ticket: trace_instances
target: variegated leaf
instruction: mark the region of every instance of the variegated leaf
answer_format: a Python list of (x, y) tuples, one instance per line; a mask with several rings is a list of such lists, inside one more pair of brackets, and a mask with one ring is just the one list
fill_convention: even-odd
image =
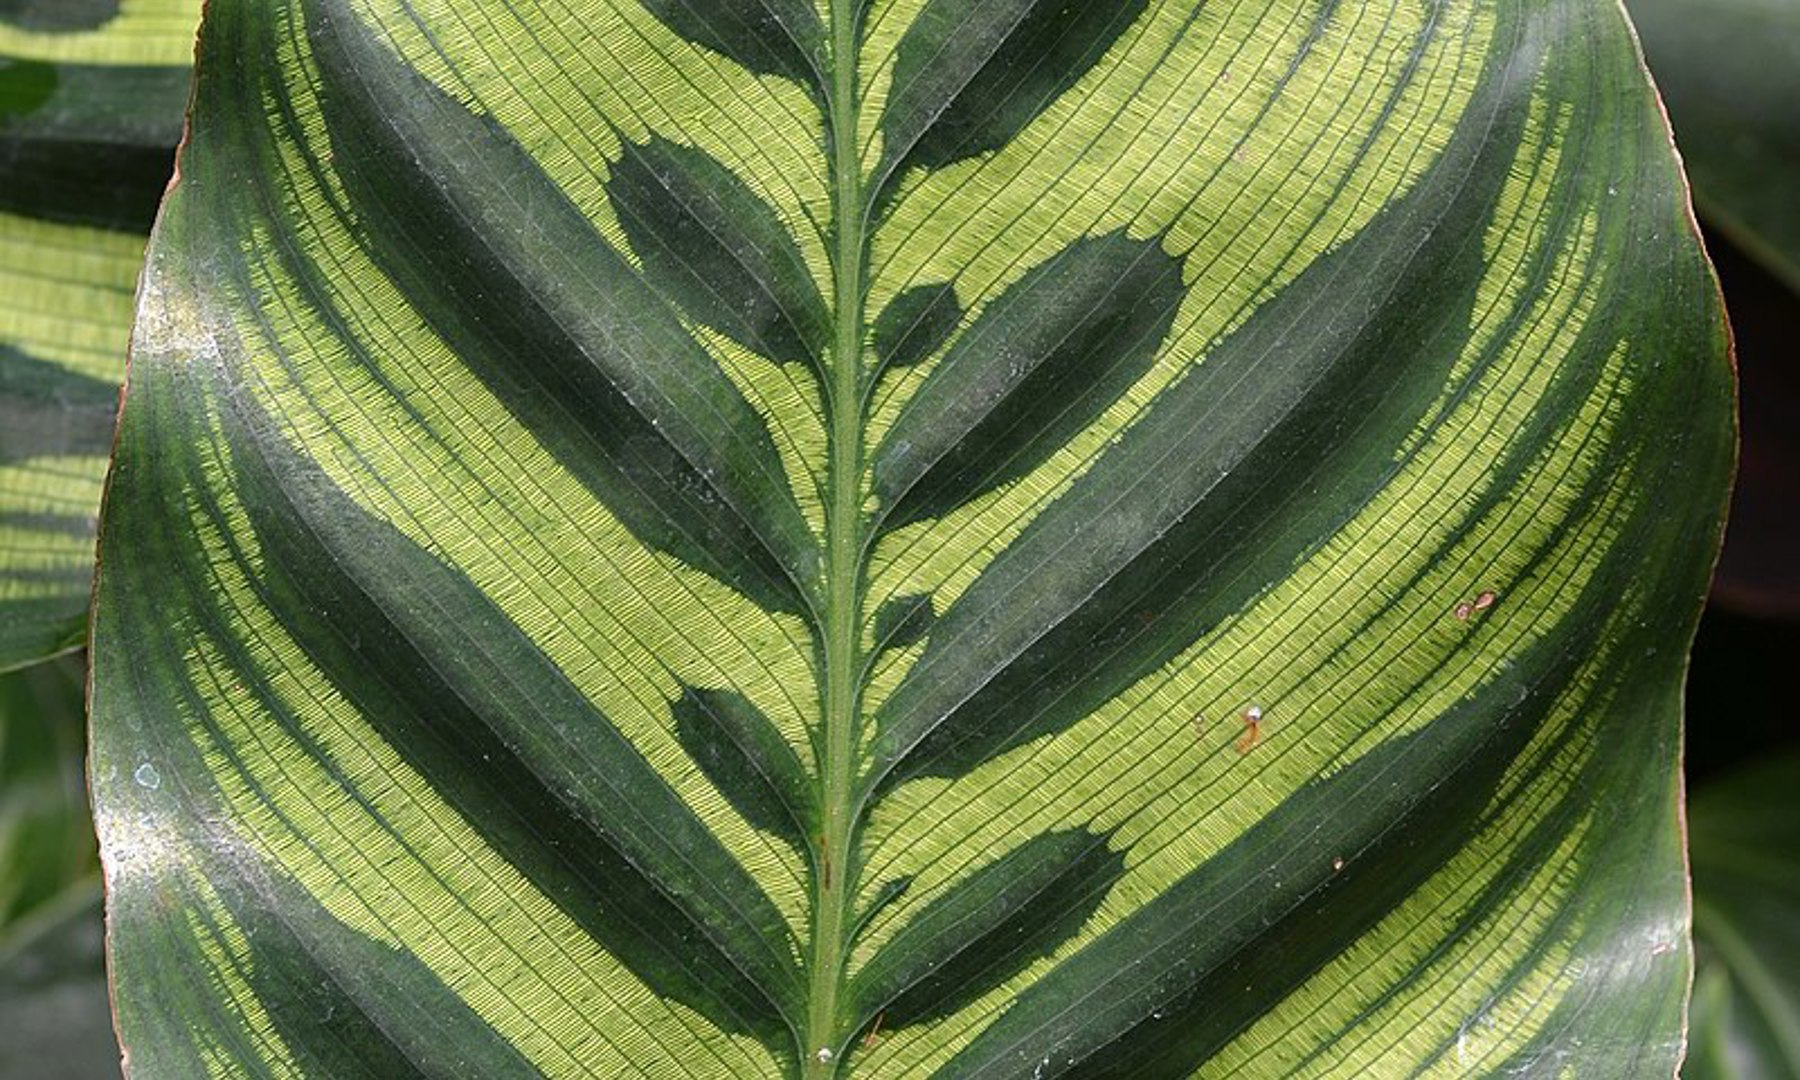
[(1601, 0), (779, 2), (212, 0), (203, 36), (192, 137), (152, 248), (104, 531), (95, 633), (96, 764), (122, 1028), (135, 1076), (1159, 1076), (1672, 1072), (1689, 969), (1676, 776), (1682, 659), (1716, 542), (1732, 445), (1724, 323), (1662, 122), (1621, 12)]

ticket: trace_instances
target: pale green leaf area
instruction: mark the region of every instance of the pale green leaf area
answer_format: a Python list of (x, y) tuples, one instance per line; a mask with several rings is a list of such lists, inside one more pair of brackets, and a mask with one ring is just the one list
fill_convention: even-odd
[(129, 338), (134, 291), (151, 219), (170, 174), (181, 124), (199, 0), (8, 0), (0, 5), (0, 672), (15, 669), (85, 643), (95, 528)]
[(1698, 956), (1688, 1058), (1682, 1074), (1688, 1080), (1779, 1080), (1800, 1075), (1800, 798), (1800, 760), (1790, 756), (1759, 763), (1706, 784), (1695, 793), (1688, 812), (1694, 883), (1694, 932)]
[(1600, 0), (873, 0), (467, 0), (211, 0), (202, 33), (190, 138), (150, 249), (101, 537), (93, 641), (94, 778), (120, 1030), (133, 1077), (876, 1077), (1673, 1076), (1692, 961), (1677, 809), (1681, 671), (1719, 533), (1733, 442), (1725, 325), (1664, 125), (1621, 10)]
[(1800, 200), (1795, 197), (1800, 176), (1800, 5), (1788, 0), (1631, 0), (1629, 7), (1639, 29), (1657, 85), (1664, 95), (1698, 206), (1707, 219), (1792, 288), (1800, 292)]

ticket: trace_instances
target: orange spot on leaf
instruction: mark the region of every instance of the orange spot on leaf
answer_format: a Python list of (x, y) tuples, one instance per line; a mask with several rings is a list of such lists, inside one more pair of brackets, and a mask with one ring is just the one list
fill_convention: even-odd
[(1246, 729), (1234, 744), (1236, 750), (1241, 754), (1247, 753), (1261, 742), (1262, 734), (1261, 730), (1262, 712), (1260, 707), (1252, 706), (1241, 715)]

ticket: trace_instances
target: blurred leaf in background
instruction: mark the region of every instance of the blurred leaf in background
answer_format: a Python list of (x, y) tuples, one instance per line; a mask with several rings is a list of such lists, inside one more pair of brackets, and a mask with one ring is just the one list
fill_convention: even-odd
[(36, 1080), (80, 1080), (118, 1074), (118, 1055), (112, 1034), (103, 964), (100, 874), (82, 770), (84, 738), (81, 661), (65, 658), (0, 678), (0, 1077), (30, 1077)]
[[(1742, 449), (1731, 523), (1713, 594), (1716, 605), (1768, 625), (1748, 627), (1748, 633), (1781, 632), (1773, 620), (1800, 620), (1800, 516), (1800, 367), (1794, 363), (1794, 338), (1800, 330), (1800, 2), (1793, 0), (1628, 0), (1656, 81), (1663, 93), (1722, 282), (1738, 345)], [(1712, 639), (1744, 635), (1743, 628), (1705, 627), (1701, 634), (1701, 649)]]
[(0, 0), (0, 672), (78, 647), (84, 639), (97, 507), (111, 441), (118, 383), (123, 375), (136, 279), (152, 217), (171, 170), (182, 121), (198, 0)]
[(1709, 222), (1795, 289), (1800, 291), (1800, 201), (1795, 188), (1800, 169), (1800, 5), (1795, 0), (1632, 0), (1630, 6), (1655, 78), (1664, 95), (1701, 212)]
[(1800, 1076), (1800, 902), (1800, 814), (1794, 814), (1795, 792), (1800, 790), (1800, 754), (1791, 754), (1738, 771), (1707, 786), (1691, 803), (1690, 830), (1695, 902), (1695, 932), (1699, 966), (1692, 1009), (1687, 1080), (1777, 1080)]

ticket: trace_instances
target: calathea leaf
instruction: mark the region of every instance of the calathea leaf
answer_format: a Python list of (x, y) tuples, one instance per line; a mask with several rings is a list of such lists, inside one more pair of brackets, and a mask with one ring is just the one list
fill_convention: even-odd
[(96, 519), (129, 336), (131, 300), (151, 219), (171, 171), (184, 106), (198, 0), (141, 0), (124, 8), (115, 0), (17, 0), (0, 6), (0, 672), (79, 646), (85, 637)]
[(653, 283), (694, 320), (713, 327), (749, 349), (774, 360), (809, 362), (820, 374), (824, 349), (829, 336), (829, 316), (793, 239), (770, 208), (722, 165), (699, 152), (655, 139), (640, 147), (621, 139), (622, 153), (607, 184), (610, 202)]
[(826, 63), (824, 32), (817, 9), (805, 0), (716, 0), (702, 5), (689, 0), (646, 0), (644, 7), (692, 42), (718, 52), (754, 72), (780, 75), (822, 90)]
[(892, 2), (417, 6), (386, 0), (215, 0), (204, 34), (191, 139), (152, 250), (105, 527), (96, 616), (95, 751), (122, 1029), (137, 1074), (752, 1076), (1340, 1075), (1361, 1070), (1645, 1076), (1674, 1068), (1687, 966), (1675, 779), (1680, 661), (1717, 537), (1731, 442), (1724, 326), (1661, 121), (1619, 11), (1595, 0), (1410, 5)]
[(891, 170), (912, 166), (935, 168), (1005, 146), (1053, 100), (1095, 67), (1103, 53), (1145, 13), (1147, 0), (1010, 0), (981, 4), (960, 0), (932, 0), (920, 6), (894, 52), (893, 86), (881, 119), (887, 168), (880, 174), (884, 181)]
[(884, 309), (872, 329), (870, 342), (878, 373), (890, 366), (904, 367), (919, 363), (938, 351), (955, 331), (965, 314), (956, 299), (954, 285), (944, 284), (913, 287), (890, 302)]
[(81, 665), (72, 658), (0, 678), (0, 957), (8, 957), (30, 921), (44, 911), (59, 907), (71, 893), (81, 894), (77, 906), (86, 907), (99, 873), (95, 847), (87, 821), (80, 754), (82, 739)]

